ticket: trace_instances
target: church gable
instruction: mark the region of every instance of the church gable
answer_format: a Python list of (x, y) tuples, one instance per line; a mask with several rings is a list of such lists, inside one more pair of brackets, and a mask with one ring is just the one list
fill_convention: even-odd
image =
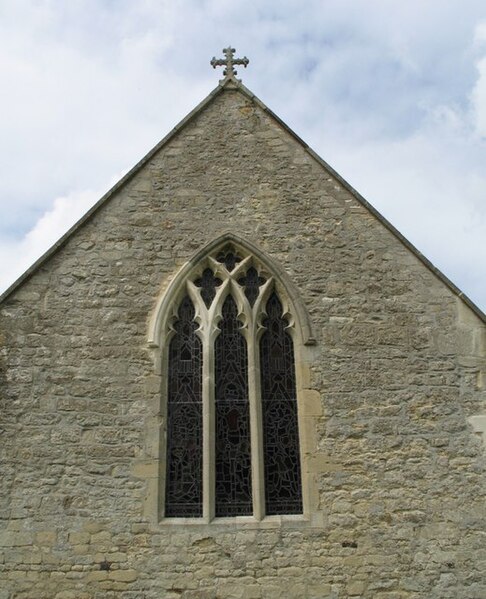
[[(294, 220), (304, 221), (298, 233), (311, 240), (314, 247), (319, 244), (322, 251), (355, 242), (359, 235), (359, 248), (366, 245), (365, 233), (380, 237), (402, 254), (402, 244), (484, 320), (484, 314), (419, 252), (388, 222), (245, 87), (229, 80), (218, 87), (111, 190), (57, 243), (13, 285), (0, 299), (4, 300), (18, 287), (67, 244), (74, 245), (81, 235), (108, 245), (97, 248), (108, 256), (117, 254), (112, 248), (114, 237), (118, 234), (117, 246), (128, 256), (140, 228), (147, 227), (144, 233), (147, 239), (153, 230), (157, 237), (155, 244), (160, 243), (158, 232), (162, 230), (167, 241), (171, 236), (171, 229), (201, 236), (191, 241), (188, 251), (194, 251), (221, 233), (245, 226), (249, 239), (257, 229), (264, 239), (266, 223), (261, 214), (267, 214), (276, 225), (280, 223), (288, 243), (284, 251), (287, 255), (296, 236), (287, 237), (286, 229)], [(216, 225), (210, 233), (205, 226), (206, 220)], [(151, 265), (157, 260), (156, 256), (146, 256)], [(207, 218), (210, 213), (217, 214), (219, 219)], [(409, 256), (402, 259), (406, 262), (414, 259)], [(149, 245), (145, 244), (142, 251), (147, 252)]]
[[(447, 280), (235, 78), (227, 75), (223, 83), (135, 168), (41, 262), (4, 296), (0, 309), (1, 426), (3, 446), (0, 541), (11, 595), (67, 598), (242, 597), (247, 591), (256, 597), (432, 598), (481, 596), (484, 589), (477, 549), (482, 541), (484, 447), (480, 435), (484, 414), (484, 316)], [(244, 516), (236, 492), (231, 505), (215, 498), (219, 469), (238, 469), (240, 460), (231, 460), (213, 444), (217, 391), (225, 387), (244, 396), (249, 416)], [(266, 421), (259, 388), (287, 389), (293, 433), (279, 436)], [(275, 460), (300, 453), (289, 468), (274, 467), (274, 480), (291, 479), (278, 498), (280, 508), (266, 498), (265, 460), (261, 455), (266, 438), (272, 438)], [(168, 425), (181, 400), (190, 404), (187, 428), (183, 417)], [(239, 386), (223, 375), (238, 370)], [(221, 435), (228, 444), (231, 417)], [(259, 344), (265, 331), (273, 331), (274, 337)], [(220, 366), (213, 364), (211, 352), (218, 353)], [(226, 353), (247, 358), (231, 362)], [(282, 496), (292, 486), (289, 502)], [(253, 501), (259, 483), (260, 500)]]

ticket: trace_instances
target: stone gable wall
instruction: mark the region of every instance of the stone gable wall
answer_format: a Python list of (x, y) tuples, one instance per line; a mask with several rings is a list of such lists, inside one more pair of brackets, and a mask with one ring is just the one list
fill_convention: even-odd
[[(0, 475), (0, 599), (177, 599), (305, 597), (324, 599), (483, 599), (486, 595), (484, 441), (472, 424), (486, 412), (484, 385), (485, 331), (479, 318), (270, 116), (242, 94), (229, 90), (220, 94), (178, 134), (0, 306)], [(299, 414), (304, 423), (304, 468), (309, 488), (311, 511), (307, 522), (248, 525), (168, 526), (153, 521), (153, 497), (157, 482), (160, 376), (147, 341), (149, 323), (159, 299), (180, 268), (203, 246), (228, 231), (252, 242), (282, 266), (294, 282), (309, 313), (317, 344), (300, 350), (299, 361), (303, 390), (299, 396)]]

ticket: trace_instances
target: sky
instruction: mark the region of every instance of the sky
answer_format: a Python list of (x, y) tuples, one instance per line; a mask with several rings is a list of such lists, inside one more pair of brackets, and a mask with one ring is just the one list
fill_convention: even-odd
[(238, 75), (249, 88), (361, 194), (484, 312), (486, 308), (486, 2), (477, 0), (267, 0), (0, 0), (0, 293), (10, 285), (216, 86), (222, 75), (208, 63), (231, 43), (237, 55), (250, 58), (248, 69), (240, 68)]

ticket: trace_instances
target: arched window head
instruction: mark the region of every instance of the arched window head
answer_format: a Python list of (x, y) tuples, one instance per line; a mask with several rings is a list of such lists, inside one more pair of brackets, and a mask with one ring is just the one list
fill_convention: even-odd
[(161, 446), (165, 474), (162, 493), (162, 515), (167, 518), (201, 518), (207, 522), (220, 517), (251, 516), (258, 519), (271, 515), (301, 514), (303, 510), (295, 358), (295, 318), (290, 301), (278, 276), (252, 252), (231, 241), (214, 247), (190, 265), (176, 282), (166, 302), (166, 316), (162, 321), (162, 367), (165, 414), (165, 437)]

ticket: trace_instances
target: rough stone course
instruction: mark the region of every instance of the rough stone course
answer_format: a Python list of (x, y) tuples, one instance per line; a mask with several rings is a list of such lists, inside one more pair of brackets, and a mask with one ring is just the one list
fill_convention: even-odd
[[(484, 440), (468, 419), (486, 414), (485, 374), (486, 334), (482, 319), (254, 100), (230, 87), (218, 94), (25, 281), (5, 298), (0, 308), (0, 426), (1, 430), (0, 547), (0, 599), (182, 599), (307, 597), (317, 599), (485, 599), (486, 524)], [(158, 301), (178, 271), (202, 247), (228, 231), (252, 242), (282, 266), (296, 285), (309, 315), (317, 344), (299, 349), (302, 389), (298, 399), (305, 452), (303, 466), (310, 495), (308, 518), (243, 524), (236, 521), (202, 526), (159, 523), (147, 500), (158, 480), (160, 380), (153, 351), (147, 343), (148, 327)]]

